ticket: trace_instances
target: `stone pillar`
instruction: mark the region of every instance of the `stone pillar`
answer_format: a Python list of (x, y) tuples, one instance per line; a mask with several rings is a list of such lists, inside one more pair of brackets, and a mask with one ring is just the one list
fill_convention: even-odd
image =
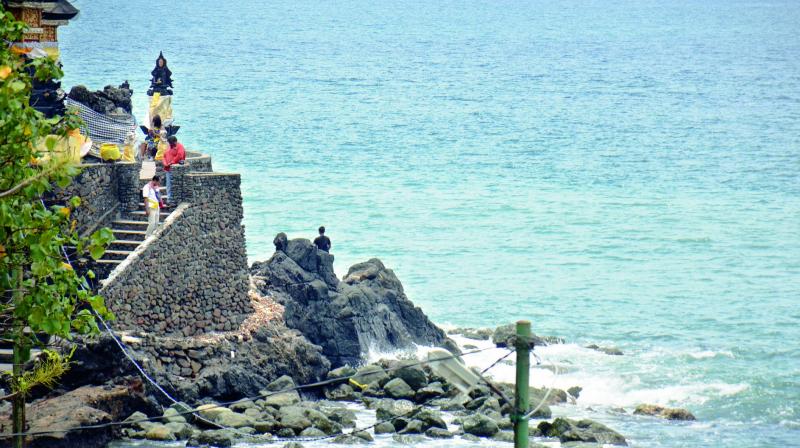
[(140, 190), (140, 181), (141, 161), (135, 162), (119, 162), (115, 163), (115, 172), (117, 187), (119, 201), (123, 211), (130, 211), (138, 209), (141, 195)]
[(170, 202), (174, 204), (178, 204), (189, 199), (186, 192), (186, 176), (190, 171), (190, 167), (187, 163), (182, 165), (174, 165), (171, 167), (172, 179), (172, 190), (173, 198), (170, 198)]

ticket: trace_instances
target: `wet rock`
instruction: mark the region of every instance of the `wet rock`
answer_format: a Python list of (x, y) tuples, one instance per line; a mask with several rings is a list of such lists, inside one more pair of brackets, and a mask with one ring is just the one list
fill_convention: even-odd
[(341, 378), (353, 376), (357, 373), (357, 370), (349, 365), (344, 365), (344, 366), (334, 369), (328, 372), (327, 377), (329, 379)]
[(162, 424), (155, 424), (147, 430), (145, 434), (145, 438), (149, 440), (160, 441), (172, 441), (176, 440), (176, 438), (172, 431), (166, 426)]
[(534, 406), (540, 402), (544, 401), (545, 404), (552, 405), (568, 402), (568, 398), (567, 393), (563, 390), (554, 388), (549, 390), (544, 388), (535, 388), (531, 387), (529, 390), (530, 401)]
[(312, 422), (306, 415), (306, 409), (296, 406), (284, 406), (279, 411), (279, 421), (282, 427), (291, 429), (298, 433), (307, 428), (312, 426)]
[(341, 401), (354, 401), (357, 397), (356, 393), (352, 387), (348, 384), (340, 384), (334, 388), (325, 390), (325, 397), (330, 400)]
[[(85, 386), (56, 397), (38, 400), (28, 404), (26, 410), (27, 431), (33, 432), (64, 430), (43, 436), (28, 437), (28, 446), (34, 447), (39, 446), (105, 446), (115, 437), (114, 428), (102, 428), (89, 431), (70, 431), (74, 428), (116, 421), (121, 421), (127, 417), (141, 418), (141, 411), (153, 411), (144, 396), (142, 384), (137, 380), (124, 385), (100, 387)], [(0, 428), (11, 428), (10, 410), (0, 416)], [(136, 426), (148, 430), (159, 423), (142, 423)]]
[(461, 333), (465, 338), (476, 340), (489, 340), (492, 336), (494, 334), (494, 330), (489, 328), (480, 328), (476, 329), (472, 328), (464, 328)]
[(332, 421), (337, 423), (343, 427), (348, 428), (355, 428), (357, 420), (355, 413), (351, 410), (346, 408), (337, 408), (324, 412), (328, 418)]
[(243, 414), (241, 414), (231, 411), (219, 414), (213, 421), (223, 427), (235, 428), (252, 427), (254, 423), (253, 419)]
[(232, 447), (236, 438), (235, 432), (225, 429), (221, 429), (217, 430), (212, 430), (204, 431), (192, 438), (189, 442), (189, 446), (202, 446), (206, 445), (210, 446), (223, 448)]
[(580, 394), (582, 390), (582, 387), (578, 386), (574, 386), (567, 389), (567, 393), (576, 399), (578, 399)]
[(448, 430), (437, 427), (432, 427), (425, 431), (425, 435), (431, 438), (444, 439), (449, 439), (454, 437), (453, 433)]
[(253, 427), (256, 431), (256, 433), (262, 434), (275, 432), (279, 427), (280, 424), (274, 420), (261, 420), (254, 422)]
[[(352, 435), (348, 434), (344, 434), (340, 435), (333, 439), (333, 443), (337, 444), (350, 445), (356, 445), (369, 444), (372, 440), (368, 433), (362, 432), (357, 433)], [(368, 441), (362, 434), (367, 434), (370, 438)]]
[(423, 422), (415, 419), (410, 420), (400, 432), (402, 434), (418, 434), (423, 433), (425, 429)]
[(217, 417), (224, 413), (231, 413), (231, 410), (216, 404), (205, 404), (197, 407), (197, 414), (206, 419), (213, 421), (217, 419)]
[(182, 415), (180, 415), (178, 411), (174, 408), (171, 407), (164, 410), (163, 417), (163, 421), (167, 423), (186, 423), (187, 419)]
[(382, 399), (377, 403), (376, 410), (376, 416), (378, 420), (386, 420), (391, 418), (398, 417), (408, 414), (414, 409), (414, 405), (411, 401), (405, 400), (400, 400)]
[(387, 383), (390, 378), (383, 368), (379, 366), (370, 364), (362, 367), (358, 370), (356, 375), (353, 379), (357, 382), (364, 385), (375, 384), (381, 387)]
[(447, 426), (441, 415), (441, 413), (435, 410), (428, 408), (423, 408), (413, 415), (413, 418), (419, 421), (423, 424), (423, 430), (426, 430), (430, 428), (435, 427), (443, 429), (447, 429)]
[(400, 368), (393, 372), (393, 376), (401, 379), (404, 381), (415, 391), (419, 390), (428, 385), (428, 380), (426, 375), (421, 366), (415, 365), (413, 366), (405, 366)]
[(309, 427), (302, 431), (299, 435), (299, 436), (304, 437), (323, 437), (327, 434), (319, 429), (313, 427)]
[(471, 434), (462, 434), (461, 437), (462, 439), (467, 441), (479, 443), (481, 440), (480, 438)]
[(619, 349), (615, 347), (601, 347), (595, 344), (592, 344), (585, 347), (590, 349), (610, 355), (615, 356), (620, 356), (624, 353)]
[(301, 444), (296, 442), (290, 442), (285, 444), (284, 444), (282, 448), (303, 448), (305, 447)]
[(193, 432), (192, 428), (189, 424), (185, 423), (176, 422), (172, 422), (165, 425), (174, 435), (177, 439), (182, 440), (186, 439), (192, 436)]
[(323, 413), (317, 410), (311, 409), (307, 409), (305, 412), (305, 416), (310, 420), (313, 426), (319, 429), (328, 435), (336, 434), (342, 432), (342, 426), (332, 421)]
[(562, 442), (585, 442), (626, 446), (627, 442), (622, 435), (602, 424), (586, 419), (577, 421), (565, 418), (556, 418), (552, 423), (548, 422), (541, 422), (537, 427), (543, 436), (557, 438)]
[(341, 282), (333, 274), (333, 255), (318, 250), (310, 241), (303, 239), (288, 240), (285, 251), (278, 251), (266, 262), (253, 264), (251, 274), (268, 279), (260, 288), (260, 292), (278, 297), (285, 307), (284, 316), (287, 326), (298, 330), (313, 343), (322, 346), (324, 355), (336, 366), (359, 364), (363, 355), (371, 349), (384, 350), (410, 349), (417, 345), (451, 346), (452, 342), (406, 296), (396, 275), (376, 259), (352, 266)]
[(677, 420), (692, 421), (696, 420), (695, 416), (688, 410), (680, 408), (668, 408), (660, 405), (642, 404), (636, 407), (633, 413), (635, 415), (643, 415), (654, 416), (670, 420)]
[(414, 391), (403, 379), (399, 378), (395, 378), (386, 383), (383, 389), (387, 396), (397, 399), (413, 399), (415, 395)]
[(446, 395), (440, 382), (433, 382), (422, 388), (418, 390), (415, 395), (416, 402), (421, 402)]
[(389, 422), (380, 422), (374, 429), (375, 434), (395, 433), (395, 428), (393, 424)]
[(497, 441), (504, 442), (508, 442), (513, 443), (514, 441), (514, 433), (509, 431), (500, 431), (492, 436), (492, 439)]
[(493, 419), (481, 414), (477, 414), (464, 418), (462, 427), (465, 433), (483, 437), (491, 437), (499, 431), (499, 428), (497, 424)]
[(401, 445), (414, 445), (423, 443), (427, 440), (421, 435), (413, 434), (395, 434), (393, 437), (393, 441)]
[[(516, 333), (515, 323), (506, 325), (500, 326), (495, 329), (492, 335), (492, 342), (498, 347), (508, 347), (508, 341), (515, 337)], [(563, 343), (563, 339), (552, 336), (542, 336), (532, 335), (531, 340), (535, 346), (545, 346), (547, 345)]]

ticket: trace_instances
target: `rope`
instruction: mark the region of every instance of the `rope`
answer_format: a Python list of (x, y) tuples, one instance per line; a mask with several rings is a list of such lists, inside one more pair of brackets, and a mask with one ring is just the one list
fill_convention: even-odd
[[(284, 393), (319, 387), (338, 382), (348, 381), (359, 374), (352, 375), (315, 382), (302, 385), (298, 385), (280, 390), (232, 401), (216, 403), (210, 406), (206, 406), (203, 410), (213, 409), (230, 405), (249, 401), (253, 401)], [(121, 426), (148, 421), (161, 420), (164, 416), (155, 416), (137, 420), (110, 422), (101, 424), (89, 425), (66, 429), (6, 434), (0, 434), (0, 439), (18, 436), (32, 436), (71, 432), (89, 429), (99, 429), (117, 426)], [(391, 372), (405, 368), (417, 366), (447, 360), (478, 353), (495, 348), (493, 347), (485, 348), (463, 353), (460, 355), (453, 355), (399, 366), (387, 369), (383, 369), (384, 372)], [(199, 411), (196, 407), (189, 410), (176, 412), (174, 415), (187, 415), (191, 414), (195, 415)], [(363, 431), (372, 427), (369, 427), (358, 430), (351, 431), (348, 435)], [(242, 433), (250, 438), (258, 437), (250, 434)], [(288, 440), (297, 440), (297, 438), (287, 439)], [(426, 404), (429, 400), (418, 406)], [(334, 438), (340, 434), (333, 435)], [(403, 417), (398, 415), (396, 418)]]
[[(549, 387), (546, 390), (546, 392), (542, 399), (536, 407), (525, 415), (520, 418), (524, 419), (529, 419), (545, 404), (554, 388), (556, 379), (560, 373), (558, 366), (554, 363), (550, 363), (554, 369), (554, 375)], [(541, 361), (537, 355), (536, 357), (537, 361), (537, 365), (541, 365)]]
[[(374, 428), (383, 423), (391, 422), (398, 419), (412, 416), (419, 412), (422, 408), (435, 399), (440, 398), (434, 396), (415, 406), (412, 410), (400, 415), (391, 417), (378, 421), (371, 425), (361, 428), (357, 428), (347, 433), (337, 434), (308, 438), (295, 437), (291, 438), (278, 438), (273, 440), (280, 442), (312, 442), (321, 441), (342, 436), (353, 436), (358, 433), (364, 432)], [(500, 393), (506, 401), (508, 399), (499, 390), (495, 390), (495, 386), (488, 381), (483, 375), (488, 371), (510, 355), (515, 350), (511, 350), (499, 358), (488, 367), (481, 371), (479, 375), (484, 382), (497, 393)], [(439, 361), (452, 358), (437, 358), (431, 361)], [(491, 349), (496, 347), (489, 347), (478, 351)], [(408, 365), (400, 368), (409, 367)]]

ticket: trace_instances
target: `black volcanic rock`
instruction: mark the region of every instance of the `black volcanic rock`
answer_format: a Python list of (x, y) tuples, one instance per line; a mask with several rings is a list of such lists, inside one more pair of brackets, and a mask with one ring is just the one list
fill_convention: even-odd
[(132, 95), (133, 93), (127, 81), (118, 87), (107, 86), (101, 91), (90, 92), (85, 86), (79, 85), (73, 87), (70, 91), (68, 97), (89, 107), (96, 112), (103, 114), (107, 114), (132, 113)]
[(251, 274), (264, 279), (259, 288), (261, 293), (274, 295), (285, 307), (284, 318), (288, 327), (298, 330), (311, 342), (323, 347), (323, 354), (330, 360), (333, 367), (358, 364), (369, 350), (392, 350), (412, 348), (415, 344), (454, 347), (443, 331), (434, 325), (405, 295), (402, 285), (393, 272), (376, 259), (354, 265), (340, 282), (333, 272), (333, 255), (319, 250), (307, 239), (295, 239), (287, 242), (281, 238), (276, 238), (277, 251), (267, 262), (255, 262), (251, 268)]

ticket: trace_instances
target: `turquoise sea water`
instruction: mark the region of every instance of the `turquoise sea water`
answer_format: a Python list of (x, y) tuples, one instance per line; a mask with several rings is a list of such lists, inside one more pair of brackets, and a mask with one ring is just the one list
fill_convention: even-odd
[[(186, 146), (212, 154), (216, 169), (241, 172), (250, 260), (268, 258), (276, 232), (311, 238), (320, 224), (328, 226), (340, 276), (352, 263), (377, 256), (397, 272), (411, 298), (439, 324), (490, 326), (530, 317), (536, 333), (564, 336), (571, 344), (542, 351), (546, 360), (566, 368), (554, 384), (585, 386), (578, 404), (557, 412), (600, 419), (626, 435), (636, 446), (746, 447), (800, 446), (800, 37), (800, 3), (789, 1), (420, 1), (395, 2), (317, 1), (160, 2), (158, 8), (145, 1), (75, 0), (82, 16), (60, 31), (66, 86), (80, 83), (96, 88), (131, 80), (138, 117), (144, 116), (149, 73), (163, 48), (176, 81), (175, 111)], [(674, 423), (609, 414), (610, 407), (634, 407), (640, 401), (687, 407), (699, 417), (697, 423)], [(589, 342), (620, 347), (627, 355), (613, 358), (580, 348)]]

